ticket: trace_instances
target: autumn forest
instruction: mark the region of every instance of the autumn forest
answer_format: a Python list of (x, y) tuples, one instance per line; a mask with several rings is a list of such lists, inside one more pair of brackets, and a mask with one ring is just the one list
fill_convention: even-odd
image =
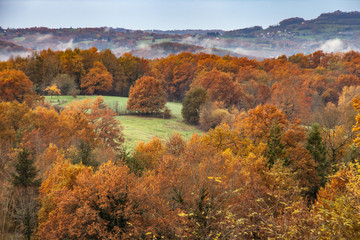
[[(0, 230), (3, 239), (99, 239), (360, 239), (360, 132), (360, 53), (355, 51), (340, 53), (317, 52), (257, 60), (248, 58), (186, 52), (157, 59), (145, 59), (127, 53), (117, 58), (110, 50), (99, 50), (94, 47), (89, 49), (45, 50), (34, 52), (29, 57), (16, 57), (0, 63)], [(125, 138), (123, 125), (117, 118), (121, 114), (168, 119), (174, 117), (166, 102), (182, 103), (181, 115), (185, 124), (195, 126), (202, 132), (186, 139), (175, 130), (166, 140), (155, 137), (147, 142), (139, 142), (130, 150), (124, 147)], [(127, 111), (117, 112), (105, 103), (105, 96), (127, 97)], [(58, 104), (58, 95), (65, 95), (74, 100), (64, 105)], [(90, 96), (79, 101), (79, 96)]]

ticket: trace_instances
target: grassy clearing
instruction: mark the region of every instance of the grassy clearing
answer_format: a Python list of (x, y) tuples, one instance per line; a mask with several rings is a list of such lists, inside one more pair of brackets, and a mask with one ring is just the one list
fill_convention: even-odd
[(178, 119), (174, 118), (170, 119), (165, 119), (145, 117), (133, 116), (119, 116), (116, 118), (120, 120), (124, 128), (124, 132), (126, 140), (125, 145), (128, 149), (132, 150), (139, 141), (143, 141), (146, 142), (150, 140), (155, 136), (161, 139), (166, 140), (175, 132), (181, 133), (183, 137), (188, 140), (194, 133), (201, 133), (198, 129), (193, 126), (187, 125), (182, 121)]
[[(125, 137), (125, 145), (129, 150), (133, 150), (136, 144), (140, 141), (144, 141), (146, 142), (150, 140), (155, 136), (166, 141), (174, 132), (180, 133), (185, 139), (189, 139), (194, 133), (202, 133), (196, 127), (185, 124), (181, 115), (182, 103), (167, 102), (167, 107), (171, 110), (173, 118), (169, 119), (165, 119), (149, 117), (128, 115), (121, 115), (116, 117), (122, 124)], [(121, 112), (126, 111), (126, 103), (128, 98), (124, 97), (104, 96), (105, 103), (114, 110), (118, 109)], [(53, 104), (59, 104), (60, 106), (64, 106), (74, 100), (75, 100), (72, 96), (46, 96), (45, 99)], [(87, 98), (95, 98), (98, 96), (78, 96), (76, 100), (83, 100)]]
[(174, 40), (171, 38), (164, 38), (162, 39), (156, 39), (155, 42), (156, 43), (170, 42)]
[(14, 37), (13, 40), (17, 42), (21, 42), (25, 40), (25, 37)]
[(142, 46), (147, 46), (151, 44), (152, 42), (152, 40), (139, 40), (136, 42), (137, 46), (137, 47)]

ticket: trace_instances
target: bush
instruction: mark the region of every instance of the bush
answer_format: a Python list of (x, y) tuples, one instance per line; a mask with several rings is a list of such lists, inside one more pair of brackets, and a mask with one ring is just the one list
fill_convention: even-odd
[(163, 112), (162, 115), (164, 119), (170, 119), (172, 117), (171, 110), (167, 107), (165, 107)]
[(52, 82), (52, 84), (54, 84), (59, 87), (60, 90), (63, 95), (72, 95), (75, 99), (78, 94), (79, 94), (79, 90), (75, 81), (75, 79), (67, 74), (60, 74), (56, 76)]
[(207, 131), (211, 128), (215, 128), (218, 125), (223, 122), (226, 122), (231, 119), (231, 115), (227, 109), (225, 109), (217, 108), (216, 104), (212, 103), (208, 101), (201, 107), (200, 114), (200, 121), (199, 119), (200, 127), (201, 129)]

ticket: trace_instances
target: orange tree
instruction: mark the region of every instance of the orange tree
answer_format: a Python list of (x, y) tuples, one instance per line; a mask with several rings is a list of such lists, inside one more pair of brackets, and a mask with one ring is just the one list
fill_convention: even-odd
[(81, 87), (82, 88), (83, 88), (84, 93), (88, 94), (92, 94), (91, 95), (100, 91), (106, 92), (111, 90), (113, 81), (113, 77), (112, 76), (107, 70), (105, 66), (100, 62), (95, 62), (94, 66), (89, 72), (83, 80), (82, 78)]
[(32, 88), (33, 88), (33, 83), (29, 79), (22, 71), (14, 70), (5, 70), (0, 72), (0, 101), (13, 101), (15, 100), (19, 102), (30, 102), (35, 97), (35, 93)]
[(130, 111), (134, 111), (142, 113), (157, 113), (161, 111), (165, 107), (166, 101), (166, 95), (161, 82), (153, 77), (145, 76), (137, 80), (134, 86), (130, 88), (129, 99), (127, 103), (127, 107)]
[(237, 105), (241, 106), (247, 104), (245, 93), (244, 95), (243, 90), (237, 82), (233, 81), (232, 74), (226, 73), (215, 69), (209, 72), (203, 72), (196, 78), (192, 84), (191, 88), (198, 87), (202, 87), (206, 89), (208, 94), (211, 101), (217, 101), (223, 103), (226, 107), (230, 107), (233, 105)]

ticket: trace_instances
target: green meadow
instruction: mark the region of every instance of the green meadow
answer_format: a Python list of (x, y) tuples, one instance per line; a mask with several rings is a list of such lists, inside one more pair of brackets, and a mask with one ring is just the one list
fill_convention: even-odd
[[(165, 141), (175, 132), (180, 133), (185, 139), (189, 139), (192, 135), (196, 133), (200, 134), (202, 132), (194, 126), (185, 124), (181, 115), (182, 103), (167, 102), (167, 107), (171, 110), (172, 118), (170, 119), (165, 119), (152, 117), (132, 115), (123, 115), (122, 113), (126, 113), (126, 105), (128, 98), (124, 97), (103, 96), (107, 105), (115, 111), (119, 112), (120, 115), (116, 117), (122, 124), (125, 137), (125, 145), (128, 150), (133, 150), (136, 144), (140, 141), (146, 142), (150, 140), (154, 137), (157, 137)], [(98, 96), (77, 96), (76, 99), (71, 96), (46, 96), (45, 99), (55, 105), (64, 106), (74, 100), (83, 100), (87, 98), (95, 98)]]

